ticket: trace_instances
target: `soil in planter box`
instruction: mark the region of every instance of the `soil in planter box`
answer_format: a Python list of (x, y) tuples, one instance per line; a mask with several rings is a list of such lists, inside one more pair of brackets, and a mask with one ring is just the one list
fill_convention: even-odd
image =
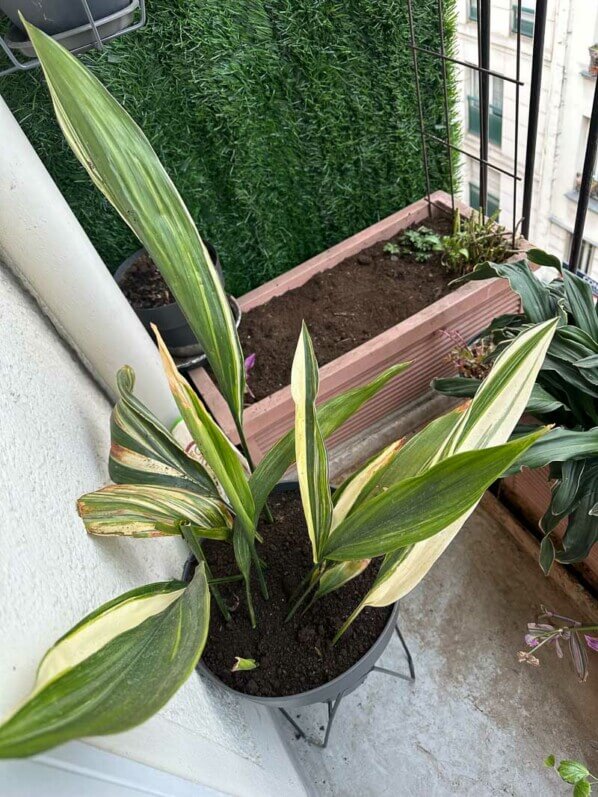
[(129, 269), (120, 285), (122, 291), (133, 308), (138, 309), (149, 309), (173, 303), (174, 299), (159, 270), (147, 253), (142, 253)]
[[(213, 599), (208, 640), (202, 661), (227, 685), (251, 695), (280, 696), (296, 694), (319, 686), (344, 673), (372, 647), (386, 625), (392, 607), (382, 609), (366, 608), (334, 647), (330, 643), (334, 635), (373, 583), (379, 564), (376, 560), (357, 578), (318, 601), (303, 616), (300, 609), (288, 623), (284, 622), (289, 609), (289, 598), (313, 565), (310, 545), (298, 491), (274, 493), (268, 501), (275, 519), (273, 524), (261, 523), (259, 528), (265, 542), (258, 546), (258, 553), (267, 565), (266, 577), (270, 596), (268, 602), (262, 598), (255, 577), (253, 587), (257, 627), (251, 627), (245, 603), (242, 581), (220, 589), (230, 608), (236, 607), (230, 623), (226, 624)], [(214, 576), (225, 576), (237, 571), (231, 545), (209, 541), (203, 547)], [(230, 672), (237, 656), (256, 660), (259, 665), (256, 670), (234, 673)]]
[[(433, 253), (427, 262), (418, 263), (413, 255), (393, 255), (383, 251), (387, 242), (398, 243), (403, 231), (399, 235), (377, 244), (315, 276), (305, 284), (247, 312), (242, 319), (239, 332), (244, 355), (256, 352), (256, 362), (249, 376), (249, 385), (257, 401), (289, 384), (292, 361), (303, 319), (308, 325), (320, 367), (326, 364), (416, 313), (449, 292), (448, 284), (454, 277), (441, 265), (439, 253)], [(445, 235), (451, 232), (451, 221), (443, 217), (426, 221), (423, 225)]]

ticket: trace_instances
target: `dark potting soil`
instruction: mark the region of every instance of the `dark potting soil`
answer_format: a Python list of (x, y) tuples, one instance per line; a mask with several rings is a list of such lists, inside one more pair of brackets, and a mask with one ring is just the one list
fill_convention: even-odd
[[(274, 524), (262, 522), (259, 528), (265, 542), (257, 547), (259, 555), (267, 564), (266, 577), (270, 598), (266, 601), (262, 597), (254, 575), (253, 591), (257, 628), (251, 627), (246, 607), (242, 582), (220, 587), (222, 594), (232, 611), (231, 622), (225, 622), (215, 602), (211, 600), (211, 615), (209, 635), (202, 659), (209, 669), (227, 685), (251, 695), (280, 696), (295, 694), (320, 686), (345, 672), (369, 650), (382, 633), (391, 611), (391, 606), (383, 609), (365, 608), (333, 648), (330, 641), (372, 584), (380, 564), (376, 560), (357, 578), (318, 601), (303, 616), (300, 609), (288, 623), (284, 622), (290, 607), (289, 598), (312, 566), (311, 549), (298, 491), (274, 493), (268, 501), (274, 517)], [(215, 577), (222, 577), (237, 571), (231, 545), (208, 541), (204, 546), (204, 552)], [(259, 665), (256, 670), (231, 673), (236, 656), (255, 660)]]
[(174, 299), (167, 285), (160, 272), (148, 254), (143, 252), (129, 269), (120, 285), (122, 291), (133, 308), (138, 309), (149, 309), (173, 303)]
[[(247, 379), (256, 402), (289, 384), (292, 361), (303, 319), (307, 322), (320, 367), (326, 364), (421, 310), (449, 292), (448, 284), (453, 278), (441, 264), (440, 254), (434, 252), (429, 260), (419, 264), (413, 255), (393, 255), (383, 251), (387, 242), (397, 243), (401, 234), (381, 242), (315, 276), (302, 286), (272, 299), (267, 303), (249, 311), (243, 316), (239, 331), (242, 348), (246, 355), (256, 353), (256, 362)], [(424, 225), (441, 234), (450, 234), (451, 220), (440, 218), (426, 221)]]

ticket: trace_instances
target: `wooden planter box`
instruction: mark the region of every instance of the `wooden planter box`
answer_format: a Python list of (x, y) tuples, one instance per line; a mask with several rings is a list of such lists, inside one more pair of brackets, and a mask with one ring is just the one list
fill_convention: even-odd
[[(407, 360), (413, 361), (412, 367), (392, 381), (334, 434), (327, 443), (332, 448), (424, 395), (434, 377), (451, 375), (455, 371), (447, 356), (455, 344), (440, 332), (445, 329), (458, 331), (467, 339), (482, 330), (495, 316), (519, 310), (519, 300), (504, 279), (495, 279), (466, 284), (372, 339), (320, 368), (320, 401), (324, 401), (345, 390), (369, 381), (389, 366)], [(428, 205), (424, 198), (405, 208), (241, 297), (238, 301), (243, 313), (267, 302), (272, 298), (302, 285), (316, 274), (331, 268), (377, 242), (388, 239), (415, 223), (423, 222), (428, 216)], [(282, 435), (292, 428), (294, 421), (294, 407), (289, 385), (246, 408), (244, 415), (245, 430), (251, 452), (257, 462)], [(204, 368), (197, 368), (188, 374), (219, 424), (235, 443), (239, 442), (229, 410), (211, 377)], [(431, 196), (433, 201), (450, 209), (450, 196), (443, 192), (437, 192)], [(462, 213), (472, 212), (461, 206)]]
[[(521, 516), (532, 529), (537, 530), (540, 519), (545, 513), (551, 499), (551, 493), (548, 467), (533, 470), (525, 469), (519, 474), (505, 478), (501, 481), (500, 492), (501, 499)], [(598, 545), (595, 545), (587, 559), (575, 566), (584, 578), (594, 589), (598, 589)], [(563, 520), (556, 529), (557, 536), (562, 536), (567, 526), (567, 521)]]

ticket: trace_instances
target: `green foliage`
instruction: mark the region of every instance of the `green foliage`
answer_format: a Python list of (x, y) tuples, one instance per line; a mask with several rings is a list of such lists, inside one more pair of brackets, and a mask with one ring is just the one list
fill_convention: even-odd
[[(135, 435), (135, 445), (127, 450), (132, 472), (143, 474), (151, 462), (158, 464), (152, 483), (114, 485), (83, 496), (77, 507), (89, 533), (145, 536), (181, 533), (199, 563), (189, 587), (177, 582), (143, 587), (103, 606), (70, 631), (43, 659), (31, 698), (0, 726), (0, 757), (31, 755), (78, 736), (123, 731), (147, 719), (167, 701), (192, 671), (207, 639), (211, 593), (226, 621), (231, 615), (217, 584), (243, 577), (250, 620), (255, 625), (250, 576), (254, 567), (265, 599), (268, 594), (256, 545), (261, 539), (256, 528), (262, 503), (255, 496), (269, 495), (278, 466), (286, 470), (287, 442), (273, 448), (278, 451), (265, 469), (248, 474), (235, 450), (182, 379), (157, 336), (169, 385), (201, 455), (218, 481), (219, 499), (213, 496), (214, 482), (186, 481), (185, 488), (172, 486), (172, 477), (194, 472), (186, 463), (187, 453), (175, 447), (148, 410), (133, 396), (134, 374), (126, 368), (118, 379), (121, 392), (112, 448), (117, 450), (128, 435)], [(344, 585), (367, 567), (372, 557), (387, 554), (383, 594), (371, 598), (371, 605), (385, 605), (386, 593), (403, 561), (409, 563), (409, 590), (415, 586), (474, 509), (486, 488), (547, 430), (540, 430), (503, 445), (522, 410), (556, 326), (556, 320), (535, 326), (506, 349), (485, 385), (465, 412), (450, 412), (447, 425), (438, 421), (419, 434), (421, 473), (394, 467), (403, 447), (398, 440), (341, 486), (336, 504), (332, 504), (324, 439), (342, 422), (343, 409), (350, 414), (387, 382), (386, 375), (342, 395), (317, 411), (318, 369), (307, 329), (303, 327), (293, 365), (292, 392), (296, 407), (294, 442), (304, 510), (314, 544), (314, 567), (302, 582), (309, 586), (291, 608), (291, 615), (314, 589), (314, 600)], [(238, 571), (213, 580), (202, 544), (204, 537), (232, 547)], [(233, 671), (255, 669), (257, 662), (239, 657)], [(145, 452), (144, 467), (132, 468), (137, 452)], [(423, 553), (423, 561), (409, 562), (411, 550)], [(162, 456), (174, 464), (164, 472)], [(411, 467), (419, 456), (409, 456)], [(438, 436), (440, 426), (448, 433)]]
[(401, 236), (399, 240), (399, 244), (387, 243), (384, 248), (385, 252), (391, 254), (412, 254), (417, 262), (424, 262), (428, 260), (434, 252), (442, 250), (442, 240), (440, 236), (432, 230), (424, 226), (414, 229), (408, 229)]
[[(579, 762), (574, 760), (561, 760), (556, 769), (557, 773), (563, 781), (574, 786), (573, 791), (573, 797), (588, 797), (592, 792), (592, 785), (597, 783), (598, 779), (588, 770), (586, 766)], [(553, 768), (556, 764), (556, 759), (554, 755), (550, 755), (545, 759), (544, 764), (548, 767)]]
[[(148, 27), (109, 44), (103, 53), (86, 53), (81, 59), (138, 121), (180, 191), (201, 233), (215, 245), (223, 263), (229, 292), (239, 295), (422, 196), (425, 190), (406, 8), (404, 0), (350, 0), (344, 3), (326, 3), (243, 0), (148, 0)], [(135, 238), (77, 166), (56, 125), (40, 71), (35, 70), (3, 80), (2, 94), (111, 271), (138, 246)], [(443, 136), (442, 76), (436, 60), (420, 55), (421, 90), (428, 129)], [(414, 6), (418, 40), (433, 49), (438, 47), (437, 1), (423, 0)], [(448, 188), (448, 167), (445, 147), (428, 141), (432, 189)], [(447, 46), (455, 39), (454, 0), (445, 1)], [(455, 103), (456, 82), (451, 78), (450, 103)]]
[(469, 271), (477, 264), (486, 261), (491, 261), (501, 263), (517, 251), (512, 247), (509, 234), (504, 228), (497, 224), (496, 216), (485, 219), (481, 212), (473, 211), (469, 217), (463, 217), (457, 209), (453, 222), (453, 229), (451, 235), (443, 236), (441, 244), (443, 265), (452, 273), (462, 275)]
[[(558, 315), (559, 325), (537, 380), (528, 409), (543, 423), (555, 424), (559, 427), (530, 449), (519, 464), (534, 467), (550, 464), (550, 477), (554, 480), (551, 503), (541, 521), (541, 527), (546, 536), (541, 552), (541, 566), (547, 573), (555, 558), (562, 563), (583, 561), (598, 540), (598, 518), (591, 512), (598, 499), (598, 313), (588, 284), (579, 277), (563, 269), (557, 259), (539, 250), (531, 250), (527, 253), (530, 261), (539, 265), (557, 267), (564, 277), (545, 284), (535, 278), (526, 261), (500, 264), (487, 262), (477, 265), (472, 273), (460, 278), (459, 283), (499, 276), (508, 279), (512, 289), (521, 297), (523, 313), (498, 317), (482, 335), (491, 337), (497, 353), (533, 324)], [(435, 388), (450, 395), (473, 395), (479, 386), (473, 380), (435, 380)], [(565, 517), (569, 522), (561, 544), (551, 534)]]

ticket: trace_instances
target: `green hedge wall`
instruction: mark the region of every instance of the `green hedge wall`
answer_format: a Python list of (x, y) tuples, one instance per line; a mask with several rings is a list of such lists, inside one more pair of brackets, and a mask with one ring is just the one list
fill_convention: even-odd
[[(84, 60), (141, 125), (173, 177), (203, 234), (217, 246), (226, 274), (228, 288), (237, 296), (424, 195), (424, 180), (405, 0), (147, 0), (148, 27), (110, 44), (103, 53), (86, 53)], [(3, 78), (0, 90), (111, 270), (136, 247), (135, 239), (85, 176), (65, 144), (55, 122), (39, 71)], [(429, 131), (444, 134), (440, 65), (426, 57), (420, 57), (421, 87)], [(438, 47), (437, 0), (416, 0), (418, 44)], [(430, 153), (432, 188), (447, 187), (447, 155), (443, 147), (432, 146)], [(445, 0), (448, 39), (454, 38), (454, 0)]]

